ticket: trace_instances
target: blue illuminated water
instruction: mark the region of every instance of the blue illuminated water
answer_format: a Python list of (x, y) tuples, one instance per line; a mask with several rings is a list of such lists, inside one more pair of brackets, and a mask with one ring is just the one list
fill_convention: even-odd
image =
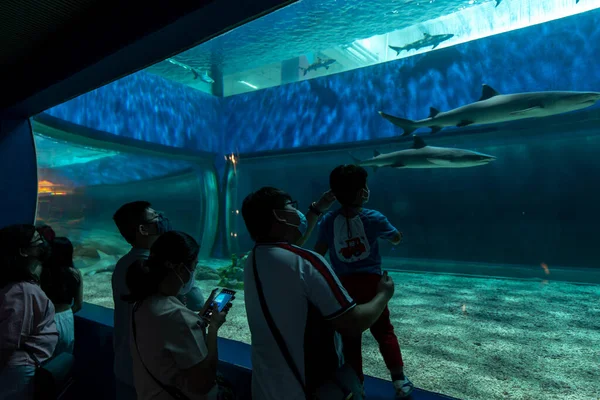
[(479, 99), (482, 84), (487, 83), (503, 93), (551, 90), (600, 90), (600, 71), (595, 65), (600, 45), (599, 11), (593, 11), (432, 52), (357, 70), (226, 98), (218, 98), (145, 72), (139, 72), (48, 110), (50, 114), (63, 119), (115, 134), (173, 146), (214, 152), (222, 154), (237, 150), (241, 152), (268, 150), (375, 139), (397, 136), (400, 132), (376, 113), (381, 109), (396, 115), (412, 118), (425, 118), (431, 105), (444, 111)]

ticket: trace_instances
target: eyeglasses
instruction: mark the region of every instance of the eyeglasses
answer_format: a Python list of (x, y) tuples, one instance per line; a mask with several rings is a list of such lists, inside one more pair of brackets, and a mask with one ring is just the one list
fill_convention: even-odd
[(43, 244), (44, 242), (45, 241), (43, 236), (38, 232), (38, 234), (37, 238), (33, 237), (29, 244), (30, 247), (36, 247)]
[(291, 205), (294, 209), (298, 209), (298, 201), (293, 200), (288, 202), (287, 201), (286, 205)]
[(145, 222), (146, 223), (154, 223), (158, 221), (159, 219), (163, 217), (163, 214), (161, 212), (157, 211), (156, 210), (156, 215), (150, 219)]

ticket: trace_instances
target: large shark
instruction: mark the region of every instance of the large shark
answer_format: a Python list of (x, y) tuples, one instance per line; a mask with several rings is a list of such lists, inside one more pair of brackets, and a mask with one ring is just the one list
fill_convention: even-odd
[(404, 130), (403, 136), (409, 135), (418, 128), (429, 127), (433, 135), (444, 127), (453, 126), (462, 127), (474, 124), (489, 124), (523, 119), (544, 117), (581, 109), (594, 105), (600, 98), (600, 92), (579, 92), (559, 91), (533, 92), (502, 95), (488, 85), (483, 85), (481, 98), (476, 102), (445, 112), (440, 112), (434, 108), (430, 108), (430, 114), (428, 118), (416, 121), (400, 118), (379, 111), (381, 116)]
[(374, 157), (364, 160), (360, 160), (351, 155), (357, 165), (374, 168), (375, 172), (379, 167), (404, 168), (462, 168), (484, 165), (496, 159), (494, 156), (463, 149), (438, 147), (428, 146), (422, 138), (414, 135), (413, 144), (411, 148), (390, 153), (382, 154), (375, 150)]
[(389, 48), (397, 52), (397, 57), (403, 50), (409, 51), (412, 49), (418, 50), (425, 47), (433, 46), (432, 50), (439, 46), (441, 43), (454, 37), (454, 34), (447, 34), (431, 35), (427, 33), (423, 33), (424, 37), (416, 41), (400, 47), (390, 45)]

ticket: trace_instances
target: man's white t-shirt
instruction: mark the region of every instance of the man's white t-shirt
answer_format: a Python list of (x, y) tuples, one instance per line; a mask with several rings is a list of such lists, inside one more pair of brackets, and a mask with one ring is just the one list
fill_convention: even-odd
[[(332, 328), (324, 330), (331, 333), (331, 338), (326, 334), (319, 337), (319, 343), (308, 343), (306, 338), (316, 336), (308, 334), (308, 322), (315, 320), (315, 313), (319, 314), (316, 325), (330, 325), (325, 321), (336, 318), (354, 307), (355, 303), (346, 291), (325, 259), (316, 253), (302, 248), (284, 243), (258, 245), (255, 250), (257, 270), (263, 289), (266, 302), (275, 324), (283, 337), (290, 353), (305, 383), (308, 374), (314, 374), (307, 365), (309, 358), (317, 356), (317, 364), (319, 354), (307, 354), (324, 344), (332, 343), (337, 366), (343, 362), (339, 335), (335, 334)], [(247, 257), (244, 275), (245, 303), (252, 341), (252, 397), (256, 400), (305, 400), (304, 392), (282, 355), (263, 315), (256, 288), (253, 269), (253, 253)]]
[(128, 294), (129, 290), (126, 283), (126, 279), (128, 268), (135, 262), (139, 260), (146, 260), (149, 256), (150, 251), (146, 249), (132, 248), (129, 253), (123, 256), (117, 263), (111, 279), (114, 305), (114, 331), (113, 336), (114, 358), (114, 370), (115, 376), (119, 381), (132, 387), (134, 386), (132, 371), (132, 365), (130, 347), (131, 314), (133, 305), (122, 300), (122, 296)]
[(139, 400), (173, 400), (172, 396), (162, 389), (149, 374), (148, 370), (161, 384), (177, 387), (192, 400), (212, 400), (217, 398), (217, 387), (215, 386), (208, 395), (196, 395), (186, 390), (182, 377), (181, 371), (190, 368), (204, 360), (208, 354), (205, 340), (203, 324), (198, 314), (186, 308), (176, 297), (157, 294), (145, 299), (134, 313), (137, 341), (137, 349), (132, 335), (130, 344), (135, 386)]

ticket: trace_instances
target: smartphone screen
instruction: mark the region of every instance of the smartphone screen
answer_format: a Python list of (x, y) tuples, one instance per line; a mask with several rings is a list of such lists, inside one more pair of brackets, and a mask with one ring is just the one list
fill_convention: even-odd
[(227, 289), (223, 289), (214, 299), (212, 304), (218, 306), (218, 310), (220, 313), (223, 309), (229, 302), (235, 293), (234, 291)]
[[(224, 308), (230, 301), (236, 293), (234, 290), (228, 289), (222, 289), (214, 298), (212, 303), (213, 309), (216, 305), (218, 312), (221, 312)], [(211, 313), (209, 309), (204, 317), (210, 317)]]

